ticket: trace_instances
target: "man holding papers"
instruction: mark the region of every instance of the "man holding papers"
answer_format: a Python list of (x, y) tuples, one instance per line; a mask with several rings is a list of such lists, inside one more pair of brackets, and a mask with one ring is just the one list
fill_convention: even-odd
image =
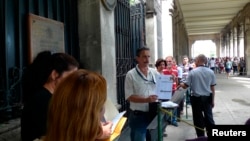
[(136, 67), (127, 72), (125, 80), (125, 97), (130, 103), (130, 111), (128, 120), (129, 122), (129, 127), (131, 128), (131, 132), (130, 135), (131, 141), (145, 141), (146, 137), (147, 126), (151, 123), (149, 122), (151, 122), (149, 114), (149, 103), (158, 101), (157, 100), (157, 95), (155, 94), (156, 88), (156, 77), (158, 73), (155, 69), (151, 68), (149, 68), (149, 64), (150, 52), (149, 48), (143, 47), (144, 48), (139, 48), (136, 53), (136, 59), (137, 63)]

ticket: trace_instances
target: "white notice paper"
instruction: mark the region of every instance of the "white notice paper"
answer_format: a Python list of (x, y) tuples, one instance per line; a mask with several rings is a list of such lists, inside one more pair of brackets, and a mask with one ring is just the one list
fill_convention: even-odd
[(156, 83), (157, 81), (156, 86), (156, 94), (158, 95), (158, 99), (171, 99), (172, 95), (172, 88), (173, 84), (172, 75), (158, 75), (156, 79), (157, 80)]
[(122, 117), (123, 117), (126, 112), (127, 111), (124, 111), (120, 113), (112, 120), (113, 125), (111, 131), (111, 133), (113, 133), (115, 129), (115, 128), (119, 122)]

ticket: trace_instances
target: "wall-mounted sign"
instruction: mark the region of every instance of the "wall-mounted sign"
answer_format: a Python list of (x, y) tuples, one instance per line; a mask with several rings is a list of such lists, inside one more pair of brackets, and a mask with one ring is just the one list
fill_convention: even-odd
[(28, 35), (29, 42), (28, 40), (29, 48), (29, 63), (31, 63), (38, 53), (42, 51), (49, 50), (52, 52), (65, 52), (64, 41), (64, 23), (60, 22), (50, 19), (32, 14), (28, 14), (28, 30), (29, 37)]

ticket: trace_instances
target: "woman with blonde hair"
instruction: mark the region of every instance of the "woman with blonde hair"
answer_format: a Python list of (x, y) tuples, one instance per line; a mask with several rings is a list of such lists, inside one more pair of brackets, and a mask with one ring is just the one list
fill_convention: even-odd
[(74, 72), (64, 79), (62, 81), (57, 87), (51, 100), (48, 113), (47, 132), (42, 141), (94, 141), (101, 136), (103, 132), (101, 123), (101, 119), (104, 113), (104, 104), (107, 98), (107, 86), (105, 78), (99, 74), (94, 72), (82, 69), (80, 69)]

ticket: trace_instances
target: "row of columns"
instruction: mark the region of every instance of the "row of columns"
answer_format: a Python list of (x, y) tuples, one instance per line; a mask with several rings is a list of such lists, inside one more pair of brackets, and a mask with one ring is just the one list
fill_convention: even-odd
[(210, 37), (197, 36), (195, 37), (187, 36), (186, 30), (183, 21), (183, 17), (181, 11), (178, 7), (174, 1), (174, 7), (172, 11), (173, 21), (173, 50), (174, 56), (176, 56), (177, 61), (180, 61), (180, 57), (183, 55), (188, 55), (190, 58), (192, 54), (192, 47), (195, 41), (198, 40), (211, 40), (215, 43), (216, 47), (216, 56), (219, 57), (242, 57), (245, 59), (246, 65), (246, 74), (250, 76), (250, 13), (250, 3), (247, 4), (241, 12), (241, 13), (236, 16), (229, 25), (226, 26), (224, 30), (221, 34), (213, 35)]
[(176, 2), (177, 1), (173, 1), (174, 5), (173, 9), (169, 10), (172, 12), (172, 17), (173, 35), (173, 55), (177, 61), (178, 64), (182, 62), (182, 56), (186, 55), (190, 57), (191, 57), (191, 48), (189, 47), (190, 43), (188, 37), (188, 35), (186, 31), (185, 24), (184, 22), (182, 13), (180, 9), (179, 10)]
[(250, 76), (250, 13), (250, 3), (248, 3), (241, 12), (241, 13), (236, 16), (226, 27), (223, 32), (221, 38), (221, 56), (226, 57), (242, 57), (245, 61), (246, 66), (245, 71), (246, 71), (246, 75)]
[(244, 54), (244, 50), (239, 49), (244, 46), (244, 24), (240, 24), (235, 27), (234, 27), (222, 36), (221, 52), (220, 56), (225, 57), (243, 57), (242, 54)]

